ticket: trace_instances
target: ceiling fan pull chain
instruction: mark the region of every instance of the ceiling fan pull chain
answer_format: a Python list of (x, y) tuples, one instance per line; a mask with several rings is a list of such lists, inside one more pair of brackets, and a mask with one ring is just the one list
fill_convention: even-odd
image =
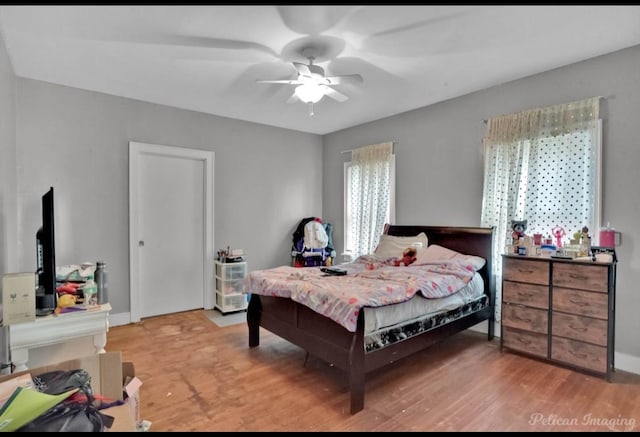
[(313, 116), (314, 115), (313, 106), (313, 102), (310, 102), (308, 103), (309, 107), (309, 116)]

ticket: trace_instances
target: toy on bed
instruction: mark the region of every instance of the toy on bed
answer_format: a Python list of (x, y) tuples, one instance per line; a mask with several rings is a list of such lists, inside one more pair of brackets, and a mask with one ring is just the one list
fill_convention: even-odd
[(394, 266), (402, 266), (400, 265), (408, 266), (417, 260), (417, 251), (416, 247), (407, 247), (403, 252), (402, 258), (394, 260)]
[(332, 236), (332, 225), (329, 223), (323, 223), (321, 219), (317, 217), (309, 217), (301, 220), (293, 234), (293, 239), (292, 254), (294, 267), (303, 267), (326, 266), (331, 265), (336, 253), (333, 247)]

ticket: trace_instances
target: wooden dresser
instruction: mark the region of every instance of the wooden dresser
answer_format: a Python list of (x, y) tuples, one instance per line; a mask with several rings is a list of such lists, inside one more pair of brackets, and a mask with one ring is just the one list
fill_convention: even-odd
[(610, 379), (614, 366), (615, 288), (616, 262), (614, 253), (612, 262), (593, 262), (513, 255), (503, 255), (501, 347), (543, 359)]

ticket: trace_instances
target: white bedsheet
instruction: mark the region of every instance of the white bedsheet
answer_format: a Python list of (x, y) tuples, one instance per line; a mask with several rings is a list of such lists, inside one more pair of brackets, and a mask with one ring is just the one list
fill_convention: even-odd
[(364, 307), (365, 329), (365, 334), (371, 334), (402, 322), (406, 322), (422, 318), (426, 315), (433, 314), (453, 309), (463, 305), (476, 299), (484, 293), (484, 284), (480, 274), (476, 273), (472, 280), (463, 288), (454, 294), (442, 298), (430, 299), (424, 298), (418, 293), (411, 299), (407, 301), (395, 304), (372, 308), (368, 307)]

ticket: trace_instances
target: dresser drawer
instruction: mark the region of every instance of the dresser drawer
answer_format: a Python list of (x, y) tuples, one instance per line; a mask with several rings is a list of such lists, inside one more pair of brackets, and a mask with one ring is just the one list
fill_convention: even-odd
[(554, 311), (552, 317), (552, 332), (554, 336), (567, 337), (572, 339), (591, 343), (602, 346), (607, 346), (607, 321), (600, 319), (575, 315), (560, 313)]
[(552, 345), (551, 358), (558, 361), (603, 373), (607, 372), (607, 348), (588, 344), (581, 342), (557, 337), (553, 336), (552, 341)]
[(599, 318), (606, 320), (608, 315), (608, 295), (602, 293), (577, 290), (567, 288), (553, 287), (553, 298), (552, 302), (554, 311), (559, 311), (574, 314)]
[(586, 265), (577, 263), (554, 263), (553, 268), (553, 285), (569, 288), (585, 290), (606, 293), (608, 292), (608, 267), (594, 264), (590, 265)]
[(549, 290), (548, 286), (507, 281), (503, 281), (502, 301), (505, 302), (525, 305), (542, 309), (549, 309)]
[(507, 304), (502, 305), (502, 323), (506, 326), (539, 333), (544, 334), (548, 334), (548, 311), (544, 310), (517, 305)]
[(507, 327), (503, 325), (502, 330), (502, 342), (503, 346), (511, 349), (546, 358), (547, 357), (548, 341), (548, 335), (529, 332), (521, 331)]
[(521, 258), (503, 257), (503, 279), (511, 281), (545, 285), (549, 285), (549, 263), (545, 261), (540, 261), (528, 260), (525, 258)]

